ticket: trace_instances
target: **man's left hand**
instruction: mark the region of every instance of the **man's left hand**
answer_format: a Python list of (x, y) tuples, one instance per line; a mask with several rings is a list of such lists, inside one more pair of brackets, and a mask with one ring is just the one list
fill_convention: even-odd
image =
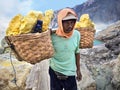
[(77, 70), (76, 73), (77, 73), (77, 77), (76, 77), (79, 82), (82, 78), (82, 75), (80, 70)]

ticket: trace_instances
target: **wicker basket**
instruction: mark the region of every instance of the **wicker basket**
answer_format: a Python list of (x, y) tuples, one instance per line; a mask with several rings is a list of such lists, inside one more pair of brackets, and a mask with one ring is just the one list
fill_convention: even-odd
[(93, 46), (94, 37), (95, 33), (95, 29), (91, 28), (78, 28), (80, 29), (76, 29), (80, 32), (81, 36), (80, 44), (79, 48), (83, 48), (81, 49), (86, 48), (92, 48)]
[(25, 61), (29, 63), (34, 64), (41, 61), (45, 59), (51, 58), (52, 57), (54, 53), (54, 49), (52, 45), (51, 39), (50, 32), (48, 29), (47, 31), (40, 33), (35, 33), (23, 34), (16, 36), (6, 36), (5, 38), (8, 44), (14, 53), (16, 57), (19, 61)]

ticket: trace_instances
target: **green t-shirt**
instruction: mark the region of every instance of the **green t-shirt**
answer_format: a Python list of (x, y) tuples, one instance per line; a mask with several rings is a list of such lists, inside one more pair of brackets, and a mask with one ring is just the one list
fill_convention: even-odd
[(76, 74), (76, 64), (75, 53), (79, 53), (79, 49), (80, 33), (76, 30), (75, 29), (71, 37), (70, 38), (66, 38), (58, 36), (54, 33), (53, 35), (52, 33), (52, 40), (53, 46), (55, 50), (54, 56), (50, 59), (50, 66), (53, 70), (64, 74), (65, 75), (71, 76)]

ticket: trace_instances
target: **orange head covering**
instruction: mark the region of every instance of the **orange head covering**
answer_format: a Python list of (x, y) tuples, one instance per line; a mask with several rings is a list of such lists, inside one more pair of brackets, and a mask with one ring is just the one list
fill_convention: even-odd
[(68, 8), (64, 8), (66, 9), (61, 9), (63, 10), (59, 11), (57, 19), (58, 19), (58, 30), (57, 28), (56, 33), (58, 36), (62, 36), (67, 38), (71, 37), (72, 33), (73, 35), (73, 30), (69, 33), (65, 33), (63, 29), (62, 22), (63, 18), (65, 18), (69, 13), (72, 14), (77, 18), (77, 15), (72, 9)]

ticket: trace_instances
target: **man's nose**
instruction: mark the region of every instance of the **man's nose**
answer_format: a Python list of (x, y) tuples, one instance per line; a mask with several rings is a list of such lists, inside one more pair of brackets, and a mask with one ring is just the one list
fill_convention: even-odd
[(68, 27), (72, 27), (71, 28), (74, 26), (72, 25), (74, 24), (70, 23), (69, 22)]

